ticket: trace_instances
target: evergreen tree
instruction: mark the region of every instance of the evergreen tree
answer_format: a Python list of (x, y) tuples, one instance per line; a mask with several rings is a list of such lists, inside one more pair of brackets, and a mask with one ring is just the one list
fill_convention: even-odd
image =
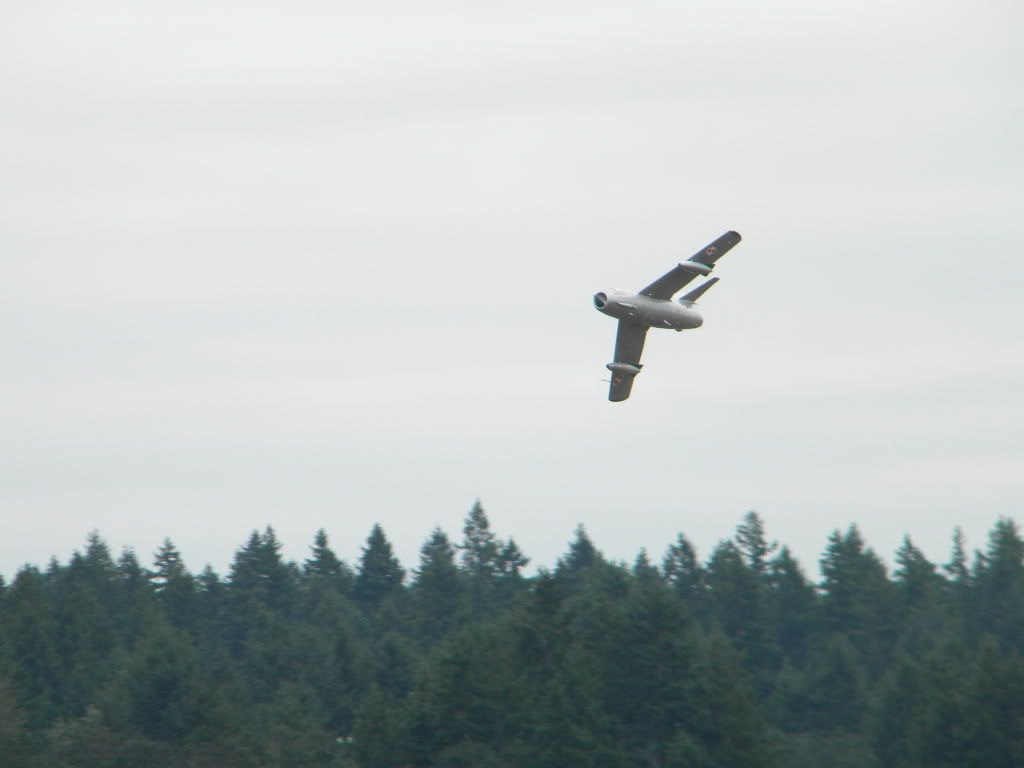
[(253, 531), (246, 543), (238, 550), (232, 563), (223, 599), (224, 619), (213, 618), (214, 626), (222, 625), (227, 641), (227, 649), (240, 665), (241, 674), (251, 683), (250, 692), (253, 702), (268, 707), (282, 681), (296, 679), (302, 666), (301, 624), (295, 620), (301, 604), (296, 601), (298, 576), (295, 569), (283, 561), (280, 555), (281, 546), (272, 528), (268, 527), (262, 534)]
[(211, 566), (207, 564), (195, 579), (199, 600), (198, 634), (208, 638), (222, 638), (228, 635), (230, 623), (228, 613), (228, 591), (225, 583)]
[(562, 586), (569, 591), (580, 590), (605, 564), (605, 560), (593, 543), (582, 524), (579, 524), (575, 530), (573, 539), (570, 543), (568, 552), (558, 560), (554, 574)]
[(196, 582), (185, 566), (180, 553), (169, 538), (165, 538), (154, 557), (154, 564), (148, 575), (152, 588), (163, 607), (166, 615), (175, 626), (186, 628), (196, 628), (201, 610)]
[(830, 630), (846, 636), (862, 655), (871, 668), (876, 669), (885, 663), (887, 651), (892, 645), (893, 617), (893, 589), (884, 565), (875, 553), (866, 547), (857, 526), (851, 525), (845, 535), (836, 530), (830, 535), (825, 553), (821, 561), (824, 618)]
[[(733, 539), (717, 546), (704, 567), (681, 534), (658, 568), (642, 551), (632, 566), (604, 560), (581, 526), (554, 573), (523, 574), (526, 559), (515, 543), (494, 537), (482, 509), (467, 516), (467, 536), (458, 548), (437, 528), (423, 545), (410, 588), (380, 526), (370, 533), (349, 598), (342, 564), (320, 530), (302, 567), (283, 560), (274, 530), (255, 532), (237, 552), (224, 581), (208, 566), (194, 578), (166, 539), (148, 573), (128, 549), (115, 561), (98, 532), (65, 565), (53, 559), (44, 572), (28, 565), (0, 587), (0, 766), (69, 768), (208, 768), (420, 766), (535, 766), (539, 768), (711, 768), (782, 765), (792, 768), (1016, 768), (1024, 763), (1024, 543), (1016, 523), (1001, 518), (970, 569), (961, 532), (955, 533), (950, 564), (937, 569), (907, 536), (898, 549), (891, 577), (854, 527), (832, 535), (823, 554), (820, 592), (810, 583), (790, 551), (767, 542), (760, 519), (748, 514)], [(171, 599), (176, 584), (190, 597), (180, 604)]]
[(522, 571), (531, 560), (523, 554), (515, 540), (510, 538), (501, 548), (497, 560), (499, 579), (503, 582), (514, 586), (520, 584), (522, 580)]
[(115, 732), (104, 720), (103, 714), (98, 707), (90, 705), (81, 716), (58, 722), (48, 733), (49, 747), (46, 765), (53, 765), (62, 768), (117, 768), (140, 765), (162, 768), (169, 766), (170, 760), (166, 746), (139, 737), (131, 738)]
[(329, 546), (327, 534), (323, 529), (319, 529), (316, 534), (311, 549), (311, 556), (305, 562), (303, 568), (303, 574), (308, 582), (315, 584), (317, 589), (324, 585), (336, 589), (341, 595), (350, 596), (354, 585), (355, 577), (348, 565), (341, 561)]
[(576, 527), (573, 540), (570, 544), (568, 553), (558, 562), (558, 571), (578, 572), (597, 565), (603, 558), (597, 550), (582, 524)]
[(443, 641), (432, 659), (431, 669), (415, 699), (422, 709), (418, 717), (427, 725), (423, 732), (430, 734), (429, 748), (435, 754), (464, 742), (471, 742), (498, 748), (522, 730), (523, 718), (528, 714), (527, 699), (528, 692), (516, 680), (515, 644), (498, 623), (459, 629)]
[(635, 578), (642, 581), (651, 579), (656, 580), (660, 579), (661, 575), (657, 567), (652, 564), (645, 548), (640, 550), (634, 562), (632, 571)]
[(987, 637), (982, 642), (978, 650), (969, 697), (971, 717), (969, 721), (970, 739), (966, 747), (965, 768), (1018, 768), (1024, 758), (1024, 660), (1015, 652), (1003, 653), (994, 637)]
[(912, 542), (909, 535), (905, 535), (902, 543), (895, 556), (897, 567), (894, 573), (899, 591), (899, 595), (904, 611), (920, 613), (935, 608), (944, 587), (942, 577), (938, 575), (936, 568)]
[(974, 585), (972, 605), (976, 630), (980, 633), (989, 633), (1024, 653), (1024, 612), (1018, 608), (1024, 604), (1024, 541), (1015, 522), (1007, 518), (1000, 518), (991, 532), (985, 553), (979, 554), (971, 578)]
[(407, 746), (399, 704), (376, 687), (372, 687), (362, 701), (355, 724), (354, 737), (354, 748), (360, 768), (394, 768), (403, 764)]
[(713, 606), (713, 616), (739, 651), (744, 655), (753, 668), (766, 668), (772, 656), (763, 589), (757, 573), (747, 565), (738, 547), (732, 541), (723, 541), (716, 547), (706, 567), (706, 580), (710, 600)]
[(812, 637), (818, 626), (818, 601), (813, 585), (808, 581), (799, 564), (793, 557), (788, 547), (783, 547), (770, 562), (767, 577), (769, 586), (766, 596), (766, 615), (772, 641), (781, 656), (800, 662), (805, 658)]
[(262, 534), (254, 530), (245, 545), (238, 550), (232, 563), (228, 580), (232, 594), (281, 610), (287, 609), (291, 604), (294, 592), (294, 574), (280, 556), (281, 546), (272, 527), (268, 526)]
[(55, 621), (54, 642), (60, 661), (59, 706), (66, 715), (79, 716), (84, 712), (95, 690), (110, 678), (115, 668), (115, 653), (118, 649), (119, 630), (115, 623), (119, 587), (117, 570), (106, 544), (94, 530), (88, 536), (85, 554), (75, 551), (67, 567), (56, 571), (50, 581), (54, 592)]
[(927, 687), (925, 672), (915, 658), (904, 654), (897, 659), (883, 684), (878, 708), (871, 726), (875, 751), (881, 768), (925, 768), (920, 751), (927, 726), (927, 699), (931, 692)]
[(479, 500), (477, 500), (467, 515), (463, 527), (464, 538), (459, 547), (463, 567), (469, 579), (470, 586), (477, 608), (482, 608), (484, 603), (491, 595), (499, 570), (499, 558), (503, 545), (500, 539), (491, 531), (488, 518)]
[[(972, 672), (968, 649), (959, 642), (960, 638), (949, 638), (923, 659), (923, 683), (929, 692), (919, 700), (925, 709), (923, 733), (918, 743), (906, 745), (921, 757), (915, 768), (962, 768), (968, 765), (968, 753), (973, 734), (973, 723), (979, 715), (972, 707), (969, 688)], [(887, 756), (883, 750), (883, 759)]]
[(154, 557), (154, 565), (148, 576), (155, 592), (159, 593), (172, 586), (174, 582), (183, 579), (187, 576), (187, 571), (181, 557), (180, 553), (169, 538), (165, 538)]
[(37, 729), (49, 724), (61, 714), (61, 705), (63, 681), (62, 666), (57, 648), (57, 620), (51, 602), (52, 591), (49, 579), (32, 566), (24, 566), (16, 575), (5, 596), (5, 612), (3, 628), (10, 657), (13, 682), (17, 690), (21, 692), (19, 704), (26, 717), (28, 728)]
[(826, 644), (822, 652), (814, 658), (806, 676), (808, 691), (807, 699), (812, 709), (807, 713), (812, 727), (822, 731), (844, 730), (854, 732), (859, 730), (867, 711), (868, 696), (867, 677), (861, 657), (856, 648), (842, 635), (834, 635)]
[(965, 546), (965, 538), (962, 530), (958, 525), (954, 530), (950, 560), (943, 568), (955, 585), (968, 586), (970, 577)]
[(256, 717), (259, 728), (253, 735), (255, 751), (261, 765), (278, 766), (282, 768), (305, 768), (309, 766), (336, 766), (340, 751), (336, 736), (329, 729), (326, 716), (315, 690), (305, 683), (285, 681), (275, 692), (273, 699), (259, 711)]
[(766, 539), (763, 522), (758, 514), (750, 510), (744, 517), (743, 522), (738, 526), (735, 538), (736, 545), (748, 567), (753, 571), (758, 578), (763, 578), (767, 575), (770, 556), (778, 547), (777, 542), (770, 542)]
[(393, 593), (401, 587), (405, 573), (398, 560), (393, 553), (392, 547), (380, 525), (374, 525), (363, 550), (353, 592), (355, 599), (365, 606), (376, 605), (385, 597)]
[(149, 739), (168, 742), (183, 739), (201, 726), (205, 713), (198, 692), (201, 676), (195, 649), (187, 636), (179, 630), (166, 626), (153, 626), (147, 637), (126, 661), (122, 673), (107, 692), (101, 710), (116, 730), (133, 731)]
[(713, 630), (708, 639), (706, 689), (706, 708), (701, 719), (703, 742), (715, 766), (742, 766), (746, 768), (768, 768), (775, 763), (770, 745), (768, 731), (745, 673), (739, 656), (725, 635)]
[(683, 534), (679, 533), (675, 542), (669, 547), (663, 560), (662, 569), (666, 579), (676, 593), (686, 601), (695, 615), (704, 616), (705, 583), (703, 569), (700, 564), (696, 550), (692, 544)]
[(0, 669), (0, 754), (4, 768), (21, 768), (29, 765), (29, 743), (28, 734), (25, 728), (25, 718), (18, 705), (16, 692), (5, 672)]
[(117, 605), (115, 612), (115, 624), (119, 631), (119, 643), (127, 647), (132, 647), (143, 634), (148, 624), (153, 621), (157, 608), (146, 573), (131, 549), (125, 549), (118, 559), (116, 566), (119, 584)]
[(610, 625), (603, 635), (608, 661), (603, 672), (606, 678), (606, 708), (616, 719), (621, 729), (621, 739), (627, 749), (648, 764), (656, 765), (664, 762), (670, 743), (683, 723), (693, 725), (702, 721), (701, 713), (698, 651), (691, 631), (690, 619), (683, 605), (662, 582), (648, 574), (635, 580), (623, 608), (621, 618)]
[(436, 639), (442, 636), (449, 627), (460, 607), (462, 599), (462, 581), (455, 560), (455, 550), (447, 536), (440, 528), (435, 528), (421, 549), (419, 569), (415, 572), (414, 581), (412, 586), (419, 623), (427, 637)]

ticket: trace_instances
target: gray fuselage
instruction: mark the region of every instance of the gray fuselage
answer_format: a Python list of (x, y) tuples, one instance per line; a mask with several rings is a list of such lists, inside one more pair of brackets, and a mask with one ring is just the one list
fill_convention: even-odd
[(594, 305), (599, 311), (612, 317), (656, 328), (670, 328), (678, 331), (700, 327), (703, 322), (701, 315), (691, 307), (668, 300), (654, 298), (617, 289), (598, 293), (593, 296)]

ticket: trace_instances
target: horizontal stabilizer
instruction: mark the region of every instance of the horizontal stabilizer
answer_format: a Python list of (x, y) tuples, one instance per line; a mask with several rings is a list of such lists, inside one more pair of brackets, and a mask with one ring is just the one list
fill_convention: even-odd
[(709, 280), (683, 296), (677, 301), (684, 306), (689, 306), (696, 302), (703, 294), (720, 279), (716, 277)]

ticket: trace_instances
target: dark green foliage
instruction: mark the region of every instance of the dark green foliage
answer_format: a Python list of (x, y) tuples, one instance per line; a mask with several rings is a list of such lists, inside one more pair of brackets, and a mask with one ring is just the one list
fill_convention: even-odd
[(393, 594), (401, 587), (404, 577), (404, 571), (393, 553), (392, 547), (380, 525), (374, 525), (363, 549), (358, 572), (354, 586), (354, 598), (366, 607), (375, 606), (386, 597)]
[(996, 524), (990, 535), (988, 545), (984, 553), (979, 553), (971, 577), (973, 584), (972, 616), (974, 629), (979, 634), (991, 634), (1019, 651), (1024, 653), (1024, 613), (1019, 609), (1024, 603), (1024, 540), (1015, 521), (1002, 517)]
[(52, 583), (54, 594), (55, 644), (60, 666), (58, 689), (58, 700), (64, 711), (77, 715), (84, 712), (95, 690), (110, 680), (115, 668), (110, 650), (117, 646), (119, 632), (116, 623), (118, 590), (118, 573), (106, 544), (95, 531), (89, 534), (85, 553), (74, 552), (69, 564)]
[(859, 731), (867, 711), (867, 679), (862, 657), (854, 646), (840, 633), (827, 639), (822, 653), (817, 654), (805, 673), (805, 682), (811, 707), (805, 714), (812, 729), (824, 731)]
[(0, 756), (3, 756), (3, 765), (9, 768), (18, 768), (28, 765), (29, 745), (25, 718), (18, 704), (15, 688), (4, 671), (0, 669)]
[(498, 571), (498, 559), (502, 543), (490, 529), (489, 521), (479, 499), (468, 513), (463, 527), (464, 539), (459, 548), (462, 553), (462, 565), (472, 578), (485, 582), (495, 577)]
[(196, 651), (187, 635), (166, 625), (157, 625), (124, 661), (121, 672), (100, 697), (101, 708), (108, 724), (115, 724), (119, 730), (136, 732), (149, 740), (168, 742), (194, 736), (204, 728), (204, 719), (210, 714), (200, 690), (201, 678)]
[(350, 596), (354, 587), (355, 577), (351, 569), (344, 562), (340, 560), (329, 546), (326, 532), (321, 529), (316, 532), (311, 550), (311, 555), (305, 562), (303, 568), (303, 574), (313, 589), (332, 589), (345, 596)]
[(490, 530), (490, 523), (479, 499), (467, 514), (463, 529), (464, 538), (458, 549), (461, 553), (461, 565), (467, 577), (466, 590), (470, 606), (473, 612), (481, 614), (492, 612), (506, 604), (509, 598), (519, 592), (522, 585), (521, 569), (529, 562), (512, 539), (507, 544)]
[(735, 538), (736, 544), (748, 567), (760, 578), (764, 578), (767, 574), (770, 556), (778, 547), (777, 542), (769, 542), (766, 538), (764, 524), (759, 515), (755, 511), (750, 511), (745, 515), (742, 523), (738, 526)]
[(166, 615), (176, 627), (196, 629), (201, 613), (201, 607), (196, 580), (186, 569), (177, 549), (169, 539), (166, 538), (154, 557), (154, 564), (148, 575), (150, 583), (157, 598), (163, 605)]
[(570, 573), (579, 572), (592, 567), (597, 564), (602, 558), (586, 532), (584, 527), (581, 523), (576, 529), (574, 538), (570, 545), (568, 553), (559, 561), (558, 571)]
[(622, 731), (622, 743), (632, 751), (655, 763), (663, 761), (669, 744), (679, 729), (698, 733), (706, 717), (705, 702), (701, 701), (699, 659), (689, 615), (685, 607), (663, 584), (641, 571), (621, 608), (614, 604), (608, 607), (612, 615), (606, 626), (603, 651), (607, 659), (605, 673), (605, 698), (607, 710)]
[(420, 626), (428, 637), (435, 640), (442, 637), (455, 620), (463, 605), (464, 581), (455, 562), (455, 550), (445, 533), (436, 527), (420, 551), (420, 565), (415, 574), (412, 586)]
[(470, 509), (457, 547), (440, 528), (431, 532), (409, 581), (380, 525), (371, 531), (355, 571), (337, 557), (320, 529), (302, 566), (284, 560), (273, 528), (253, 532), (236, 553), (225, 580), (208, 567), (193, 576), (173, 543), (165, 539), (147, 572), (129, 549), (115, 561), (97, 533), (64, 565), (53, 560), (44, 572), (28, 565), (0, 586), (0, 765), (4, 768), (263, 768), (321, 766), (328, 768), (811, 768), (1020, 768), (1024, 761), (1024, 541), (1014, 521), (1001, 519), (970, 567), (963, 536), (957, 531), (949, 563), (937, 568), (907, 536), (896, 552), (891, 576), (854, 526), (829, 536), (821, 562), (822, 582), (814, 586), (788, 549), (768, 540), (762, 519), (752, 511), (704, 563), (681, 533), (658, 565), (643, 550), (629, 566), (606, 560), (581, 525), (553, 572), (523, 573), (528, 560), (513, 540), (496, 536), (479, 501)]
[(229, 595), (236, 605), (247, 603), (257, 603), (268, 608), (287, 609), (294, 595), (294, 572), (280, 557), (281, 546), (272, 527), (267, 527), (263, 533), (253, 531), (245, 545), (236, 552), (228, 580), (230, 590)]
[(402, 764), (404, 754), (408, 748), (400, 703), (383, 692), (375, 685), (369, 691), (360, 704), (354, 730), (354, 749), (360, 768), (391, 768)]
[(894, 638), (895, 596), (895, 585), (888, 579), (885, 565), (875, 553), (866, 547), (856, 525), (851, 525), (845, 535), (836, 530), (830, 535), (825, 553), (821, 560), (823, 603), (823, 616), (827, 630), (844, 636), (861, 655), (871, 671), (877, 673), (885, 664)]
[(954, 532), (950, 561), (943, 567), (954, 585), (958, 587), (964, 587), (968, 585), (970, 576), (967, 561), (967, 556), (965, 548), (965, 538), (962, 529), (958, 526)]
[(767, 577), (767, 593), (765, 599), (766, 622), (773, 630), (773, 635), (770, 639), (778, 657), (787, 658), (799, 663), (806, 659), (811, 639), (816, 631), (819, 618), (818, 599), (812, 584), (808, 581), (799, 564), (792, 556), (788, 548), (784, 546), (777, 556), (770, 561)]
[(677, 594), (687, 602), (695, 615), (704, 616), (706, 607), (705, 596), (705, 575), (697, 556), (696, 550), (688, 539), (681, 532), (674, 543), (669, 547), (663, 560), (662, 569), (665, 578)]
[(721, 633), (713, 630), (708, 641), (706, 678), (707, 704), (702, 721), (705, 749), (716, 766), (741, 766), (745, 768), (766, 768), (775, 764), (775, 757), (769, 746), (767, 735), (767, 725), (759, 708), (740, 657)]
[(716, 547), (706, 567), (706, 579), (711, 616), (721, 627), (730, 640), (757, 670), (771, 669), (773, 663), (773, 652), (767, 620), (766, 584), (763, 576), (752, 568), (737, 545), (730, 541), (723, 541)]
[(895, 556), (897, 567), (894, 574), (899, 589), (900, 607), (904, 610), (918, 610), (929, 607), (936, 602), (943, 587), (942, 579), (938, 574), (936, 568), (912, 542), (909, 536), (905, 536), (902, 543)]
[(56, 576), (41, 574), (35, 567), (27, 566), (18, 572), (5, 595), (4, 630), (12, 677), (19, 695), (19, 703), (27, 718), (28, 725), (37, 729), (50, 723), (62, 713), (60, 701), (62, 685), (61, 665), (57, 649), (57, 625), (52, 604), (52, 583)]
[(968, 695), (968, 710), (971, 714), (970, 727), (963, 751), (965, 755), (965, 768), (1014, 768), (1024, 763), (1024, 660), (1015, 652), (1005, 653), (994, 638), (988, 637), (982, 642), (977, 654)]

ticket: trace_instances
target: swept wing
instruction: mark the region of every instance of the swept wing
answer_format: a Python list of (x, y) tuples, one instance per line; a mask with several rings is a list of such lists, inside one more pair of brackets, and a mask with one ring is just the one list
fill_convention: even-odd
[(643, 289), (640, 293), (655, 299), (669, 299), (697, 276), (710, 274), (717, 259), (741, 241), (741, 236), (736, 231), (729, 231), (704, 248), (689, 259), (676, 267)]
[(609, 392), (609, 401), (622, 401), (629, 397), (634, 378), (641, 368), (640, 362), (648, 326), (638, 324), (625, 320), (620, 320), (618, 324), (615, 348), (614, 361), (607, 366), (611, 373), (611, 380)]

